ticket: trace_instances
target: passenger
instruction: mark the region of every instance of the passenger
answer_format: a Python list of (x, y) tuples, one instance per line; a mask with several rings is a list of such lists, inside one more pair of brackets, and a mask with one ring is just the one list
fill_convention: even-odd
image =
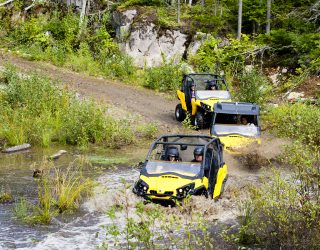
[(203, 161), (204, 147), (200, 146), (199, 146), (195, 148), (194, 151), (194, 160), (193, 158), (192, 162), (201, 162)]
[(172, 161), (170, 162), (179, 161), (179, 150), (175, 147), (170, 147), (167, 152), (167, 161)]

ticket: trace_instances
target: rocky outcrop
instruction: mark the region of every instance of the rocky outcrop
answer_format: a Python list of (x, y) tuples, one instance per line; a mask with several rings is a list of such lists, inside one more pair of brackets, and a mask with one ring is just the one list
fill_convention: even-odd
[(140, 18), (137, 9), (131, 9), (123, 12), (115, 11), (113, 14), (113, 25), (116, 31), (116, 37), (122, 51), (132, 57), (136, 65), (142, 67), (147, 66), (147, 67), (160, 65), (164, 61), (168, 61), (173, 60), (176, 64), (184, 57), (194, 54), (199, 48), (203, 42), (207, 39), (207, 35), (198, 33), (194, 37), (184, 33), (179, 30), (173, 30), (161, 28), (154, 24), (154, 20), (150, 20), (150, 18)]

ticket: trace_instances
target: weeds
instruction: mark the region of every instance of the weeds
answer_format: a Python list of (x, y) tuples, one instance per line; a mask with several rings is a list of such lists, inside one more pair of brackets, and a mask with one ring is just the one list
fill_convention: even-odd
[(58, 141), (62, 144), (69, 144), (73, 145), (86, 146), (90, 143), (103, 143), (111, 147), (119, 147), (133, 142), (135, 137), (132, 129), (126, 121), (116, 121), (111, 117), (105, 115), (105, 108), (96, 104), (91, 100), (79, 100), (71, 93), (64, 89), (59, 88), (58, 84), (45, 77), (34, 74), (27, 76), (22, 76), (11, 68), (4, 73), (4, 77), (0, 82), (4, 83), (6, 87), (1, 93), (1, 103), (0, 118), (2, 122), (0, 125), (0, 137), (5, 139), (10, 145), (14, 145), (27, 142), (47, 147), (54, 141)]
[(194, 130), (198, 128), (197, 126), (193, 125), (193, 123), (191, 115), (188, 111), (186, 114), (186, 118), (182, 121), (182, 124), (185, 129), (190, 129)]
[(94, 186), (93, 181), (89, 178), (85, 178), (82, 173), (82, 164), (88, 164), (81, 158), (80, 158), (70, 164), (66, 169), (54, 168), (52, 170), (53, 164), (47, 161), (43, 161), (40, 165), (39, 168), (43, 170), (44, 174), (40, 179), (37, 179), (38, 191), (38, 200), (37, 204), (33, 204), (25, 199), (21, 199), (16, 205), (14, 210), (16, 217), (29, 224), (49, 224), (53, 217), (64, 212), (74, 210), (79, 207), (79, 202), (86, 197), (92, 194), (93, 186)]
[(292, 146), (288, 149), (284, 159), (286, 163), (292, 165), (292, 176), (282, 176), (279, 171), (273, 169), (273, 177), (265, 180), (263, 185), (259, 188), (255, 188), (251, 190), (251, 198), (244, 203), (242, 208), (243, 214), (238, 241), (243, 244), (256, 244), (271, 249), (277, 248), (286, 249), (318, 249), (320, 236), (319, 223), (320, 219), (319, 215), (320, 207), (319, 191), (320, 175), (320, 161), (319, 148), (308, 149), (298, 143)]
[(320, 127), (316, 125), (320, 123), (320, 109), (315, 106), (297, 103), (292, 105), (290, 104), (285, 104), (280, 106), (276, 108), (272, 108), (269, 112), (265, 118), (265, 120), (273, 130), (278, 135), (287, 137), (297, 139), (303, 143), (311, 145), (320, 145), (320, 140), (319, 136), (320, 132)]

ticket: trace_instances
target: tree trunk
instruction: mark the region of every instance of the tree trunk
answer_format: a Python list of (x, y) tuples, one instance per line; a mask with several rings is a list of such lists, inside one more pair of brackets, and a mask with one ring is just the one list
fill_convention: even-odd
[(201, 0), (201, 4), (203, 8), (205, 4), (205, 1), (203, 0)]
[(214, 16), (217, 16), (217, 14), (219, 6), (219, 0), (215, 0), (215, 5), (214, 12)]
[(192, 0), (189, 0), (189, 6), (193, 5), (192, 4)]
[(177, 22), (180, 23), (180, 0), (178, 0), (177, 3)]
[(239, 0), (238, 3), (238, 24), (237, 39), (239, 39), (240, 41), (241, 35), (242, 19), (242, 0)]
[(267, 20), (266, 29), (266, 33), (269, 34), (270, 32), (270, 27), (271, 11), (271, 0), (267, 0)]

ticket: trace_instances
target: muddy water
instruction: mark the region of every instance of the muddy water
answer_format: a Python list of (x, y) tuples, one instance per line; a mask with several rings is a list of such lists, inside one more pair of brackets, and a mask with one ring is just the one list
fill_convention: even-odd
[[(0, 249), (60, 249), (64, 247), (67, 249), (95, 249), (97, 245), (101, 244), (105, 237), (101, 225), (105, 225), (109, 223), (103, 211), (96, 206), (108, 202), (103, 195), (106, 189), (110, 191), (117, 186), (120, 178), (125, 178), (128, 182), (132, 182), (138, 177), (138, 172), (130, 168), (126, 168), (119, 170), (113, 170), (111, 174), (106, 170), (99, 168), (99, 173), (104, 173), (98, 178), (98, 182), (102, 184), (99, 188), (97, 197), (81, 205), (80, 211), (72, 215), (65, 215), (53, 220), (52, 224), (48, 226), (32, 226), (24, 224), (15, 218), (13, 210), (16, 202), (0, 204)], [(32, 176), (35, 163), (40, 163), (44, 157), (49, 156), (57, 152), (60, 149), (55, 149), (41, 150), (33, 149), (29, 151), (12, 154), (0, 154), (0, 190), (12, 193), (15, 201), (22, 197), (34, 203), (37, 201), (37, 186), (36, 181)], [(71, 148), (68, 154), (64, 155), (55, 162), (55, 166), (62, 167), (66, 166), (77, 157), (76, 152), (70, 152)]]

